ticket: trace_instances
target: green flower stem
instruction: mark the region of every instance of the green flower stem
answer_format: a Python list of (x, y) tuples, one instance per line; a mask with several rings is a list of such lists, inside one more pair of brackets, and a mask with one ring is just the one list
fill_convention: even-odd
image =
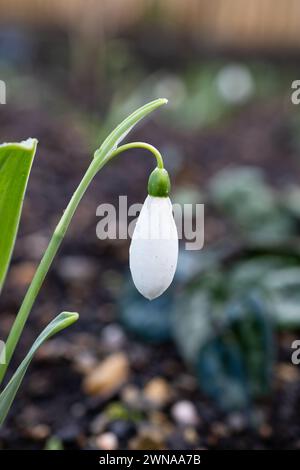
[(153, 146), (147, 143), (141, 142), (133, 142), (131, 143), (125, 144), (121, 146), (114, 151), (109, 158), (109, 160), (120, 153), (121, 153), (127, 150), (140, 148), (141, 149), (147, 150), (152, 153), (155, 157), (157, 161), (157, 167), (161, 169), (165, 168), (164, 167), (164, 164), (163, 159), (159, 151)]
[(160, 153), (156, 148), (149, 144), (141, 142), (132, 142), (134, 143), (125, 144), (119, 147), (109, 155), (101, 158), (95, 157), (88, 168), (78, 187), (74, 193), (57, 226), (54, 231), (53, 235), (34, 276), (9, 334), (6, 344), (6, 364), (0, 365), (0, 384), (1, 384), (22, 332), (33, 305), (51, 265), (54, 258), (60, 246), (75, 212), (82, 198), (94, 177), (101, 168), (114, 157), (127, 150), (137, 148), (141, 148), (149, 151), (156, 157), (158, 168), (164, 168), (163, 161)]

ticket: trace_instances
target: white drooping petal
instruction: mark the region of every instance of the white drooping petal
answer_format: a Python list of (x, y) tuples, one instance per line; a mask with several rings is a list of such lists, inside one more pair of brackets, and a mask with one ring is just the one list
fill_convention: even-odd
[(151, 300), (159, 296), (168, 288), (172, 281), (176, 270), (178, 255), (178, 235), (176, 226), (172, 212), (172, 205), (169, 197), (158, 197), (148, 196), (145, 201), (137, 221), (135, 229), (132, 238), (129, 255), (129, 261), (132, 278), (137, 289), (142, 295)]

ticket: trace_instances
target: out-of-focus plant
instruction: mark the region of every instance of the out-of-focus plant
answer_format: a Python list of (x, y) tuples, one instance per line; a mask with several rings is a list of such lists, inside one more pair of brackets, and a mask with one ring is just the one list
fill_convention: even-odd
[[(272, 189), (265, 181), (262, 171), (256, 168), (243, 167), (223, 169), (211, 180), (206, 201), (219, 210), (219, 215), (231, 222), (230, 242), (233, 250), (228, 249), (229, 238), (219, 244), (217, 252), (213, 247), (206, 250), (206, 255), (211, 251), (216, 251), (209, 268), (210, 275), (201, 273), (201, 254), (199, 258), (199, 276), (185, 286), (181, 295), (176, 301), (172, 318), (176, 343), (188, 363), (193, 366), (201, 387), (222, 407), (228, 409), (246, 408), (256, 398), (262, 396), (270, 390), (274, 352), (274, 329), (300, 328), (300, 314), (299, 292), (300, 284), (300, 245), (298, 239), (299, 213), (297, 206), (299, 191), (295, 187), (280, 194)], [(189, 343), (183, 340), (189, 336)]]
[[(0, 384), (4, 378), (9, 364), (37, 296), (54, 258), (59, 248), (78, 205), (94, 177), (104, 165), (123, 152), (135, 148), (147, 150), (156, 158), (157, 168), (150, 174), (148, 186), (148, 196), (143, 207), (134, 232), (130, 252), (130, 266), (133, 279), (140, 292), (148, 298), (158, 297), (171, 283), (177, 265), (178, 238), (169, 200), (170, 183), (168, 174), (164, 167), (162, 156), (153, 146), (142, 142), (135, 142), (118, 146), (121, 142), (138, 122), (159, 107), (168, 101), (164, 99), (157, 99), (138, 109), (116, 127), (95, 152), (92, 161), (64, 212), (55, 230), (43, 257), (38, 267), (10, 331), (6, 344), (6, 362), (0, 365)], [(19, 144), (5, 144), (0, 147), (0, 218), (1, 222), (0, 243), (0, 286), (2, 286), (10, 259), (20, 217), (24, 193), (37, 143), (33, 138)], [(76, 321), (78, 317), (77, 313), (62, 312), (43, 331), (36, 340), (26, 356), (0, 395), (0, 425), (4, 421), (35, 352), (49, 338)], [(160, 234), (160, 220), (163, 220), (164, 230)], [(164, 239), (163, 234), (171, 232), (172, 237)], [(155, 239), (150, 238), (154, 228)]]
[(119, 318), (128, 331), (136, 335), (147, 342), (154, 343), (158, 343), (170, 340), (171, 338), (170, 317), (173, 306), (174, 298), (174, 289), (171, 289), (163, 296), (150, 302), (139, 295), (130, 282), (127, 282), (118, 301), (119, 313)]
[(300, 300), (299, 296), (300, 280), (299, 256), (257, 254), (253, 254), (234, 262), (226, 268), (220, 264), (214, 267), (210, 275), (201, 273), (196, 279), (185, 286), (182, 293), (175, 299), (171, 317), (175, 341), (186, 362), (192, 367), (196, 374), (201, 388), (216, 401), (218, 405), (227, 410), (246, 408), (257, 398), (265, 396), (270, 391), (275, 350), (274, 330), (279, 329), (291, 329), (300, 327)]
[(222, 277), (218, 274), (205, 276), (200, 280), (191, 283), (177, 300), (172, 319), (175, 341), (184, 358), (193, 368), (197, 376), (201, 388), (219, 404), (225, 410), (247, 408), (253, 399), (264, 396), (269, 390), (273, 360), (273, 334), (271, 318), (263, 298), (256, 292), (239, 296), (231, 296)]
[(293, 233), (294, 227), (294, 221), (286, 211), (283, 211), (277, 198), (274, 191), (266, 183), (261, 170), (254, 167), (235, 167), (223, 170), (216, 175), (210, 182), (209, 193), (210, 201), (225, 215), (233, 222), (240, 236), (251, 240), (273, 242), (288, 238)]
[(262, 171), (256, 168), (243, 167), (224, 170), (217, 174), (211, 182), (209, 194), (211, 203), (234, 224), (236, 243), (240, 239), (244, 249), (248, 252), (248, 256), (238, 260), (232, 267), (228, 282), (233, 291), (246, 292), (253, 288), (264, 289), (276, 325), (283, 328), (300, 326), (300, 312), (298, 290), (300, 283), (300, 247), (298, 230), (300, 217), (299, 207), (300, 199), (300, 191), (298, 187), (294, 186), (277, 193), (264, 180)]
[(278, 329), (288, 329), (299, 328), (300, 324), (300, 279), (299, 256), (298, 260), (282, 256), (276, 256), (264, 256), (242, 261), (235, 266), (231, 271), (228, 280), (230, 288), (243, 294), (255, 289), (261, 291), (264, 295), (269, 310), (275, 325)]

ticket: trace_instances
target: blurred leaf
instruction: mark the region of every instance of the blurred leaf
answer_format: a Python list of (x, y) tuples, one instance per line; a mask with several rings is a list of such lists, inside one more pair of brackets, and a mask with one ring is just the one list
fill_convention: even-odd
[(170, 314), (172, 302), (173, 300), (172, 289), (166, 294), (150, 302), (140, 295), (134, 286), (133, 287), (131, 281), (126, 287), (120, 297), (119, 306), (119, 319), (127, 330), (144, 340), (155, 343), (167, 341), (171, 339), (170, 318)]
[(289, 211), (292, 215), (298, 219), (300, 219), (300, 187), (295, 185), (288, 187), (284, 193), (283, 198), (283, 204), (287, 211)]
[(275, 324), (278, 328), (300, 328), (300, 274), (299, 261), (292, 258), (281, 256), (266, 256), (257, 257), (237, 263), (227, 273), (228, 288), (232, 293), (232, 295), (243, 295), (254, 289), (259, 290), (261, 294), (269, 305), (269, 310)]
[(209, 276), (205, 275), (195, 283), (191, 283), (182, 295), (177, 299), (175, 309), (172, 315), (172, 323), (175, 341), (183, 357), (194, 369), (201, 388), (222, 408), (227, 410), (240, 409), (249, 406), (252, 400), (267, 393), (270, 387), (273, 359), (273, 331), (271, 317), (268, 312), (268, 306), (259, 292), (243, 292), (239, 297), (236, 291), (234, 296), (226, 287), (226, 278), (219, 275)]
[(249, 389), (250, 396), (255, 398), (263, 396), (270, 391), (274, 356), (273, 325), (273, 320), (264, 297), (257, 290), (253, 290), (249, 293), (230, 301), (227, 308), (227, 314), (230, 327), (230, 331), (235, 339), (241, 352), (247, 377), (247, 385)]
[(300, 328), (300, 268), (298, 267), (291, 268), (279, 269), (269, 273), (269, 274), (264, 281), (264, 285), (267, 291), (271, 310), (277, 325), (280, 328)]
[(196, 288), (192, 291), (188, 290), (177, 300), (172, 313), (172, 321), (173, 335), (176, 343), (183, 357), (190, 365), (194, 366), (197, 361), (200, 348), (212, 338), (214, 337), (214, 327), (211, 316), (213, 307), (211, 294), (207, 288)]
[(0, 146), (0, 222), (1, 226), (0, 233), (0, 291), (1, 291), (10, 260), (17, 233), (22, 207), (23, 201), (28, 179), (36, 149), (37, 143), (36, 139), (30, 139), (20, 143), (6, 143)]
[(162, 105), (167, 103), (167, 99), (157, 99), (145, 105), (138, 109), (129, 116), (116, 127), (109, 135), (105, 140), (99, 149), (95, 151), (94, 158), (109, 160), (110, 154), (116, 149), (119, 144), (127, 135), (131, 131), (134, 126), (149, 114), (155, 110)]
[(252, 240), (261, 241), (275, 241), (284, 239), (291, 235), (295, 229), (292, 217), (280, 207), (279, 202), (272, 188), (265, 183), (262, 171), (258, 168), (252, 167), (234, 167), (236, 168), (225, 169), (216, 174), (210, 183), (210, 198), (214, 205), (224, 212), (234, 223), (244, 237)]
[(3, 391), (0, 395), (0, 425), (3, 424), (23, 379), (37, 349), (48, 339), (60, 331), (66, 328), (78, 320), (78, 313), (62, 312), (48, 325), (38, 337), (34, 343), (26, 356), (20, 365)]
[(234, 295), (249, 291), (250, 289), (262, 287), (267, 276), (278, 269), (284, 268), (292, 263), (291, 259), (281, 256), (270, 255), (270, 256), (265, 255), (261, 256), (256, 256), (252, 258), (236, 262), (228, 272), (227, 280), (228, 284), (228, 290), (229, 288)]

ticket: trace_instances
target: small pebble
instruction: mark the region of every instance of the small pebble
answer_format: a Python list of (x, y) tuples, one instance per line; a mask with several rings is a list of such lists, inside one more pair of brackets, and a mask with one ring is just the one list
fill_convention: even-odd
[(106, 432), (97, 437), (95, 441), (97, 448), (103, 450), (110, 450), (110, 451), (118, 449), (118, 440), (116, 436), (116, 435), (111, 432)]
[(183, 400), (178, 402), (173, 405), (171, 410), (171, 414), (174, 420), (179, 424), (185, 425), (196, 426), (199, 422), (199, 418), (198, 413), (196, 408), (192, 402), (185, 400)]
[(23, 288), (28, 285), (31, 281), (35, 273), (37, 267), (36, 263), (28, 262), (24, 262), (13, 265), (10, 270), (10, 281), (12, 286), (18, 288)]
[(143, 407), (142, 401), (141, 398), (141, 392), (137, 386), (133, 385), (130, 384), (125, 386), (124, 387), (121, 393), (121, 395), (122, 400), (125, 404), (129, 405), (134, 408), (139, 409)]
[(234, 412), (230, 414), (227, 419), (227, 423), (230, 429), (234, 432), (238, 433), (243, 431), (246, 427), (246, 421), (245, 417), (242, 413), (238, 412)]
[(219, 438), (223, 438), (228, 437), (229, 434), (228, 429), (225, 424), (224, 424), (220, 422), (214, 422), (211, 427), (211, 432), (212, 430), (213, 435)]
[(128, 380), (129, 374), (129, 364), (127, 356), (123, 353), (115, 353), (103, 360), (97, 367), (92, 369), (90, 373), (86, 377), (83, 383), (83, 390), (89, 395), (107, 396), (119, 388), (122, 384)]
[(27, 429), (26, 431), (26, 435), (31, 438), (38, 441), (39, 440), (43, 440), (50, 436), (51, 431), (49, 426), (45, 424), (38, 424)]
[(160, 377), (155, 377), (147, 383), (144, 389), (144, 396), (147, 401), (151, 404), (158, 407), (162, 407), (169, 403), (171, 399), (172, 395), (170, 386), (166, 380)]
[(115, 324), (111, 324), (103, 328), (101, 336), (101, 344), (107, 351), (111, 352), (119, 350), (124, 346), (126, 338), (124, 333), (122, 329), (119, 325)]
[(184, 439), (190, 444), (194, 446), (198, 443), (199, 439), (199, 437), (195, 429), (191, 427), (187, 427), (184, 431), (183, 436), (184, 434)]
[(159, 432), (162, 437), (168, 437), (171, 432), (173, 431), (174, 427), (173, 423), (170, 422), (168, 418), (167, 414), (160, 411), (156, 409), (149, 413), (148, 418), (149, 425), (153, 426), (153, 429), (159, 429)]
[(131, 450), (162, 450), (166, 449), (166, 445), (160, 431), (150, 426), (140, 430), (139, 434), (130, 440), (128, 444), (128, 449)]
[(271, 437), (273, 433), (272, 427), (266, 423), (259, 428), (259, 434), (263, 439), (267, 439)]

